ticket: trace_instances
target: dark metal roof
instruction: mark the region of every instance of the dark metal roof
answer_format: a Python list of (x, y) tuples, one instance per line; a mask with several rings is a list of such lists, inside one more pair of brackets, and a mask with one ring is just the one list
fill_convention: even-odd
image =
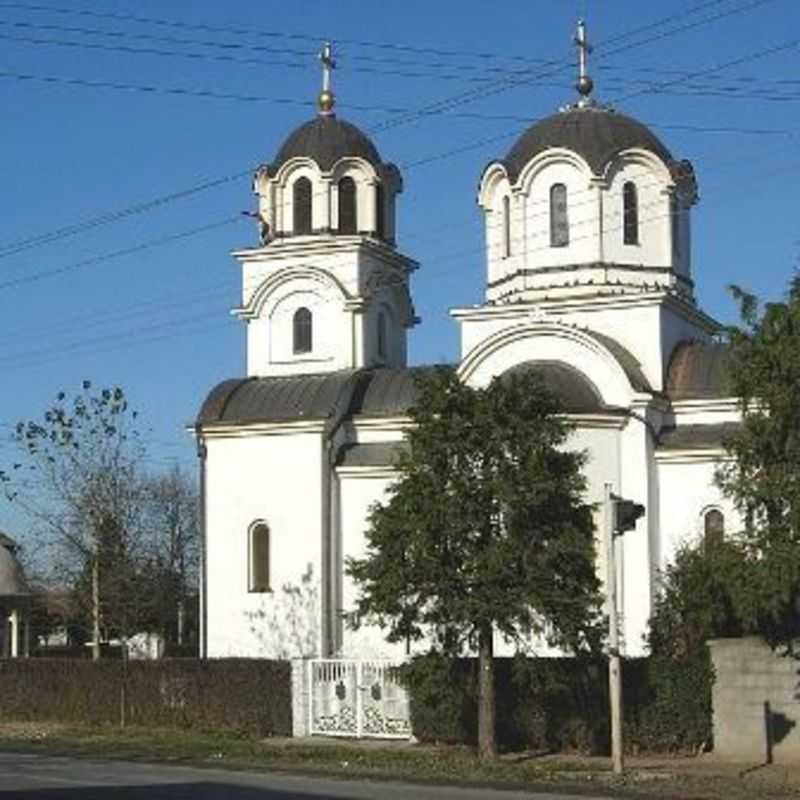
[(681, 341), (674, 349), (667, 370), (665, 385), (667, 394), (673, 399), (683, 399), (721, 397), (730, 396), (729, 377), (730, 349), (723, 343), (692, 341)]
[(726, 422), (707, 425), (688, 425), (667, 429), (661, 432), (659, 448), (666, 450), (686, 450), (716, 448), (721, 448), (725, 440), (740, 429), (740, 424), (735, 422)]
[(217, 422), (235, 423), (272, 422), (324, 419), (332, 414), (343, 391), (356, 374), (356, 370), (344, 370), (330, 373), (294, 376), (229, 380), (220, 384), (211, 391), (202, 406), (197, 421), (201, 424)]
[(25, 579), (21, 566), (11, 551), (4, 546), (0, 546), (0, 597), (18, 597), (30, 595), (30, 590)]
[[(201, 425), (220, 423), (239, 424), (309, 420), (323, 420), (340, 413), (346, 416), (391, 416), (406, 414), (417, 399), (417, 379), (444, 366), (435, 365), (396, 369), (343, 370), (331, 373), (278, 377), (237, 379), (224, 381), (211, 390), (201, 408), (196, 421)], [(534, 371), (540, 376), (546, 388), (558, 398), (567, 413), (593, 413), (607, 410), (597, 389), (587, 378), (572, 366), (557, 362), (526, 362), (509, 369), (505, 375), (521, 371)]]
[(632, 118), (609, 109), (590, 107), (559, 112), (534, 124), (519, 138), (503, 161), (511, 181), (515, 182), (522, 170), (535, 156), (551, 148), (565, 148), (582, 156), (595, 174), (601, 174), (610, 160), (619, 153), (630, 148), (640, 148), (652, 152), (670, 166), (673, 161), (670, 152), (649, 128)]
[(320, 115), (302, 125), (291, 133), (284, 142), (274, 160), (268, 167), (270, 173), (275, 174), (282, 165), (295, 157), (307, 157), (313, 159), (323, 171), (328, 171), (343, 157), (361, 157), (377, 168), (382, 164), (381, 158), (373, 142), (356, 126), (333, 115), (326, 116)]
[(512, 375), (524, 372), (532, 372), (539, 376), (545, 388), (559, 400), (564, 410), (569, 413), (596, 413), (605, 409), (599, 392), (592, 382), (576, 369), (566, 364), (558, 362), (524, 362), (513, 367), (506, 371), (503, 375)]
[(343, 448), (339, 456), (337, 466), (356, 467), (391, 466), (395, 464), (400, 455), (408, 450), (408, 442), (397, 442), (363, 443), (347, 445)]
[(638, 392), (652, 392), (652, 389), (642, 370), (640, 363), (633, 354), (617, 341), (603, 334), (587, 330), (585, 332), (609, 350), (621, 366), (634, 390)]
[(436, 367), (414, 367), (403, 369), (344, 370), (322, 374), (228, 380), (212, 389), (202, 406), (197, 419), (198, 424), (273, 422), (307, 420), (323, 420), (342, 410), (339, 404), (348, 403), (345, 415), (380, 416), (402, 414), (408, 411), (416, 400), (416, 377)]
[(356, 395), (351, 409), (352, 413), (368, 416), (378, 416), (393, 415), (407, 412), (415, 403), (417, 396), (417, 379), (436, 370), (437, 366), (419, 366), (402, 369), (379, 369), (371, 371), (368, 379), (362, 383)]

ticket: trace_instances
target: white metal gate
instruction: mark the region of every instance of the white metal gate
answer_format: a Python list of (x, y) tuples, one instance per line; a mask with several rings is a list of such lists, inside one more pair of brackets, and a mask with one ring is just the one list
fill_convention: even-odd
[(364, 738), (410, 738), (411, 730), (407, 692), (399, 682), (397, 672), (398, 662), (381, 660), (315, 659), (309, 662), (308, 682), (310, 695), (309, 712), (309, 730), (312, 735), (342, 736)]

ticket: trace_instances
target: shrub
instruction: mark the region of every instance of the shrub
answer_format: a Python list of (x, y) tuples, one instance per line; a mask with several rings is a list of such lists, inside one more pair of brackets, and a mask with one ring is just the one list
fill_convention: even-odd
[(648, 642), (651, 650), (649, 687), (650, 695), (639, 721), (638, 738), (646, 749), (693, 751), (710, 748), (712, 740), (711, 692), (714, 679), (713, 670), (706, 642), (711, 638), (743, 635), (743, 626), (735, 611), (734, 589), (745, 563), (740, 547), (735, 542), (721, 542), (709, 548), (687, 546), (681, 549), (662, 575), (660, 591), (650, 623)]
[(224, 729), (235, 730), (258, 736), (291, 735), (291, 676), (289, 662), (248, 659), (132, 661), (111, 660), (94, 662), (85, 660), (28, 659), (0, 662), (0, 717), (8, 719), (100, 723), (118, 723), (124, 686), (126, 721), (131, 724), (187, 727), (204, 730)]
[[(503, 750), (567, 751), (598, 753), (607, 751), (609, 738), (608, 683), (607, 665), (603, 661), (572, 658), (552, 658), (530, 659), (518, 657), (495, 659), (498, 746)], [(422, 741), (475, 744), (477, 728), (477, 661), (473, 659), (450, 659), (437, 652), (415, 658), (402, 669), (403, 680), (409, 690), (412, 725), (415, 736)], [(636, 659), (625, 662), (625, 709), (634, 730), (641, 712), (641, 703), (647, 696), (647, 663)]]

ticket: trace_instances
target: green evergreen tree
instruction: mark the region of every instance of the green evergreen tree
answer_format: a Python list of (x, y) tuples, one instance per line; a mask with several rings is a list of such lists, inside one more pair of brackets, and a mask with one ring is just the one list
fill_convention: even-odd
[(571, 427), (559, 413), (559, 405), (532, 373), (505, 376), (483, 389), (470, 389), (450, 370), (442, 368), (420, 382), (417, 403), (410, 413), (409, 450), (399, 461), (399, 479), (390, 487), (387, 501), (373, 507), (369, 521), (366, 557), (348, 561), (347, 570), (362, 590), (352, 620), (371, 618), (387, 629), (390, 642), (417, 639), (431, 633), (443, 651), (453, 656), (470, 647), (479, 653), (478, 749), (483, 758), (496, 754), (493, 643), (496, 632), (516, 642), (535, 634), (572, 652), (599, 646), (602, 634), (599, 586), (595, 571), (593, 510), (585, 501), (586, 482), (581, 472), (586, 456), (565, 448)]
[(746, 522), (745, 528), (738, 537), (746, 548), (748, 568), (737, 582), (735, 597), (738, 613), (747, 629), (757, 630), (773, 645), (782, 644), (791, 647), (800, 635), (800, 475), (800, 276), (791, 281), (785, 302), (767, 304), (762, 310), (755, 297), (733, 286), (733, 294), (740, 302), (742, 325), (729, 330), (732, 352), (730, 367), (732, 393), (741, 399), (743, 415), (741, 428), (725, 442), (732, 460), (719, 470), (718, 480), (725, 493), (732, 498)]

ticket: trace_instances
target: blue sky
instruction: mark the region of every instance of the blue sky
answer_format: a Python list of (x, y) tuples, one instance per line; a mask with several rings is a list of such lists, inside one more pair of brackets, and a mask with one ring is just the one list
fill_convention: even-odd
[[(595, 51), (590, 64), (598, 98), (650, 124), (677, 157), (691, 159), (698, 175), (701, 200), (694, 213), (693, 266), (700, 305), (724, 322), (736, 316), (724, 286), (736, 282), (770, 299), (779, 296), (796, 264), (800, 243), (797, 208), (800, 83), (797, 74), (800, 9), (796, 0), (622, 0), (454, 1), (386, 3), (308, 0), (300, 2), (219, 3), (158, 0), (0, 2), (0, 354), (0, 463), (12, 457), (5, 426), (40, 415), (59, 390), (76, 390), (83, 379), (124, 388), (148, 428), (150, 468), (165, 469), (174, 461), (193, 467), (193, 446), (184, 431), (211, 385), (244, 372), (243, 328), (227, 313), (237, 302), (239, 273), (229, 251), (255, 243), (255, 229), (239, 212), (254, 208), (249, 175), (258, 163), (269, 160), (289, 131), (312, 115), (320, 78), (315, 55), (323, 38), (333, 39), (340, 54), (335, 80), (339, 114), (368, 131), (395, 120), (373, 137), (383, 157), (400, 165), (406, 182), (399, 209), (399, 247), (421, 263), (412, 288), (421, 323), (410, 336), (411, 362), (457, 359), (459, 335), (447, 309), (481, 301), (484, 276), (482, 227), (474, 196), (484, 164), (506, 152), (522, 129), (575, 97), (572, 35), (578, 14), (586, 14)], [(225, 183), (69, 236), (50, 234), (235, 174)], [(26, 523), (14, 506), (0, 499), (0, 528), (21, 535)], [(452, 97), (448, 110), (397, 124), (409, 112)], [(510, 70), (522, 72), (500, 92), (494, 82)]]

